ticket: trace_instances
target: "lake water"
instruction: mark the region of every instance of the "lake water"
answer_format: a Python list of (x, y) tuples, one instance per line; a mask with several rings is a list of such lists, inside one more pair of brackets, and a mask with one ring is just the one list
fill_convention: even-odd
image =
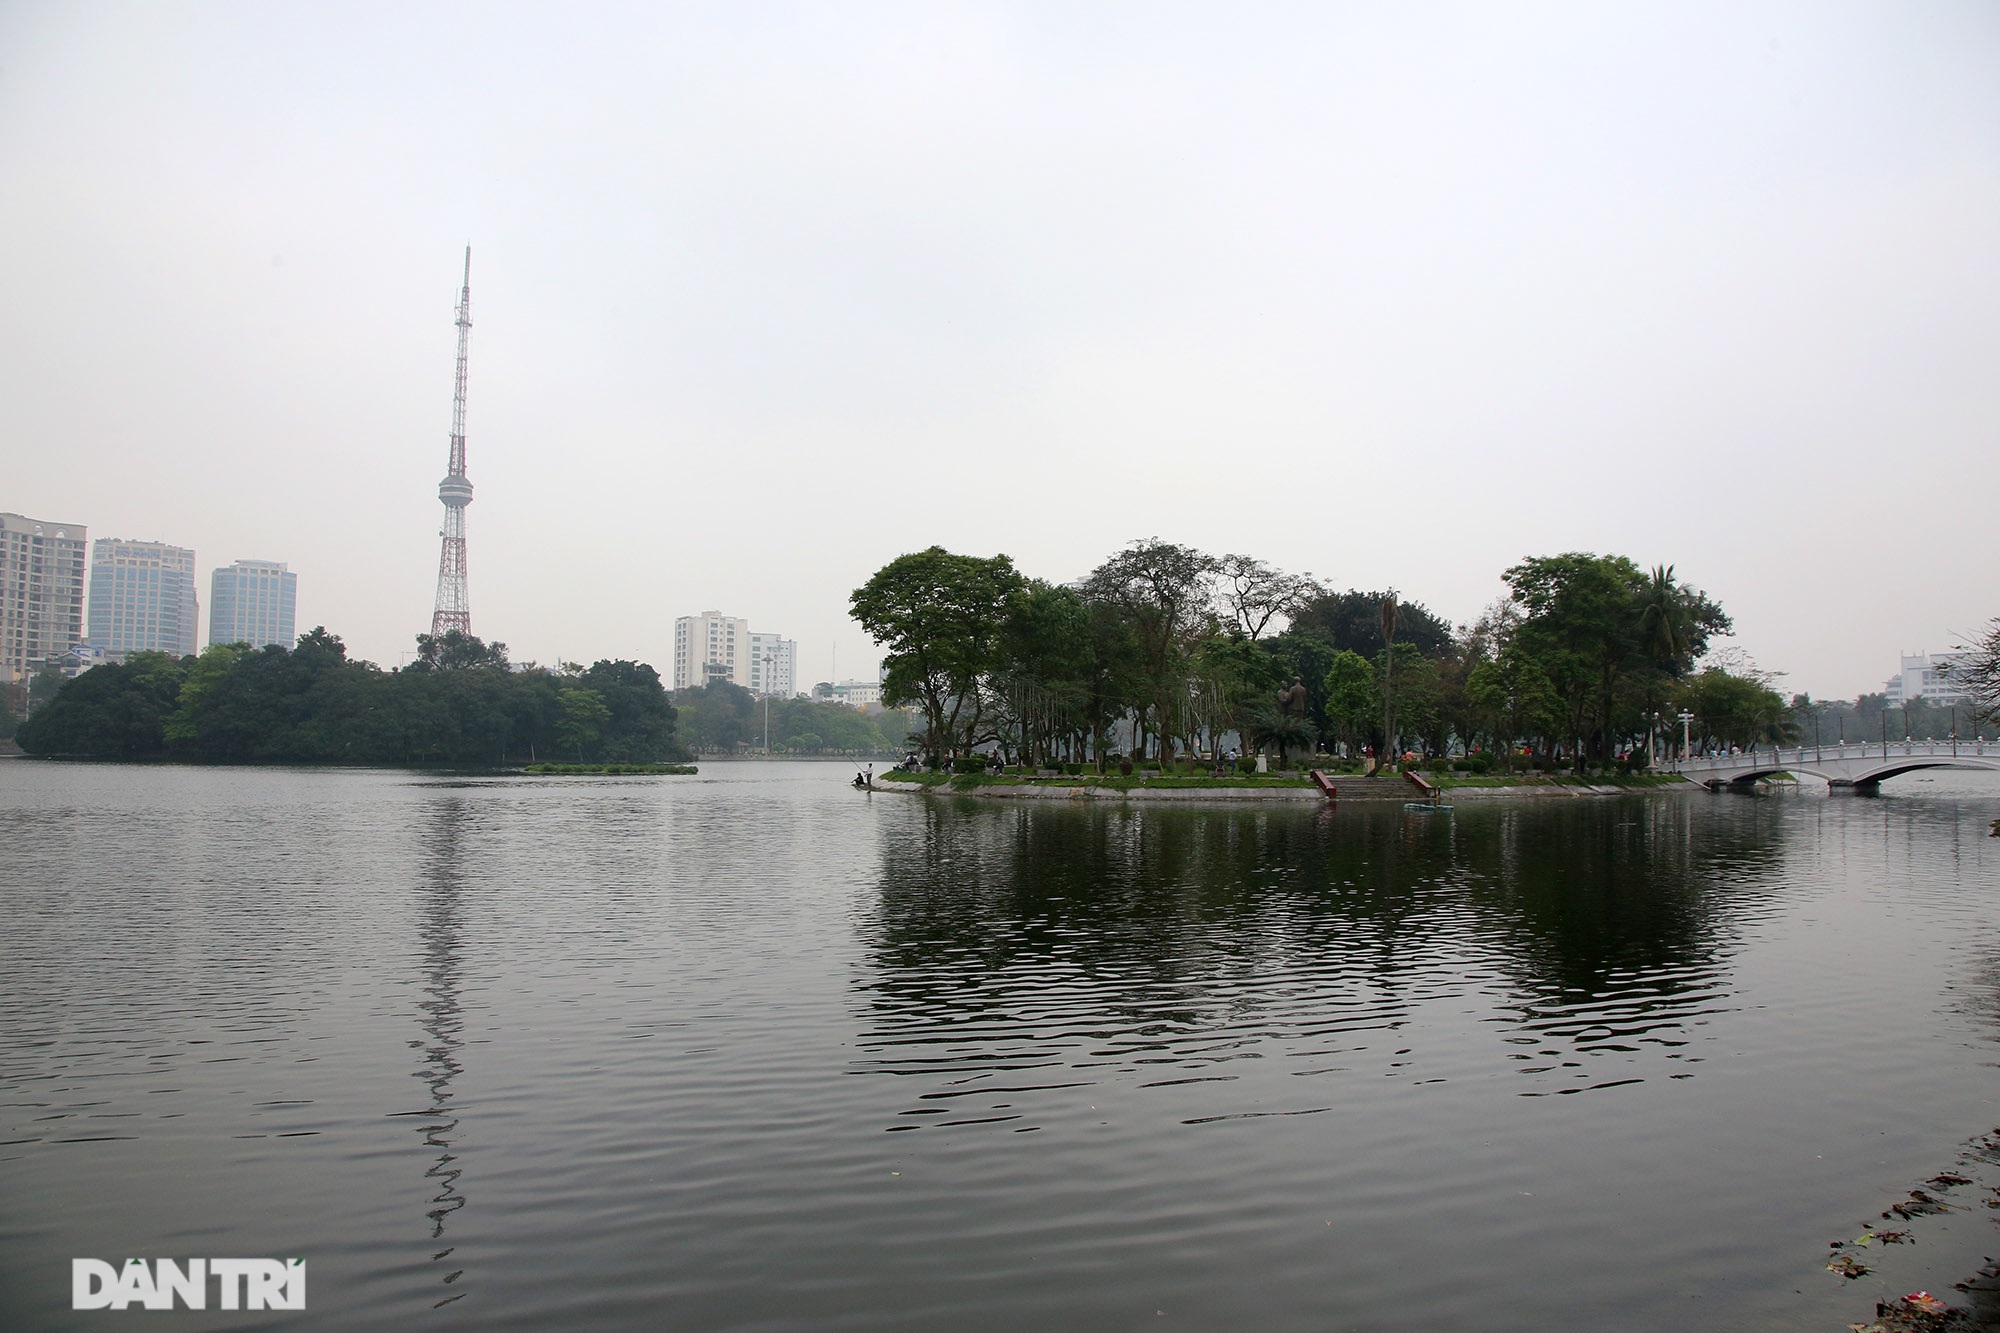
[[(400, 773), (47, 765), (0, 761), (0, 1328), (95, 1328), (114, 1316), (69, 1312), (72, 1257), (303, 1256), (310, 1276), (305, 1313), (124, 1316), (148, 1327), (851, 1329), (1842, 1329), (1890, 1293), (1948, 1289), (1994, 1247), (1993, 1170), (1965, 1149), (2000, 1119), (2000, 776), (1933, 773), (1895, 779), (1880, 797), (1707, 795), (1472, 804), (1435, 815), (1384, 805), (1197, 809), (956, 802), (850, 791), (835, 764), (716, 764), (694, 778), (468, 779)], [(1906, 1223), (1919, 1243), (1864, 1252), (1877, 1271), (1850, 1284), (1824, 1271), (1829, 1245), (1955, 1165), (1977, 1182), (1942, 1192), (1952, 1211)]]

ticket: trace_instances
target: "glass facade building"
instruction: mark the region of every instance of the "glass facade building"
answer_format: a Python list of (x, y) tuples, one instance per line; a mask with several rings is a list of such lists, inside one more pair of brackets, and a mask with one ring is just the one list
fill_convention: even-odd
[(296, 640), (296, 599), (297, 577), (281, 562), (240, 560), (212, 571), (208, 644), (246, 643), (255, 649), (274, 644), (290, 650)]
[(88, 639), (94, 647), (116, 654), (154, 650), (178, 657), (194, 654), (198, 649), (197, 629), (198, 607), (195, 580), (195, 552), (164, 543), (102, 538), (93, 543), (88, 606)]

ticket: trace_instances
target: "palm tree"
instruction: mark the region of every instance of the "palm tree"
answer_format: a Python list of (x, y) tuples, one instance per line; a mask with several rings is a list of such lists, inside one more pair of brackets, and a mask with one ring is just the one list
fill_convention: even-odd
[(1267, 705), (1259, 705), (1249, 719), (1248, 733), (1251, 744), (1258, 748), (1273, 744), (1278, 750), (1279, 765), (1282, 769), (1287, 762), (1288, 753), (1294, 749), (1304, 752), (1315, 739), (1311, 726), (1304, 720)]
[[(1395, 633), (1401, 616), (1393, 588), (1385, 596), (1380, 606), (1379, 620), (1384, 646), (1382, 686), (1383, 712), (1383, 738), (1384, 754), (1381, 758), (1386, 760), (1395, 747), (1393, 725), (1393, 666)], [(1377, 771), (1381, 771), (1382, 765), (1378, 762)]]
[(1643, 649), (1664, 665), (1670, 674), (1678, 676), (1686, 670), (1692, 624), (1692, 609), (1685, 591), (1676, 583), (1673, 566), (1654, 566), (1640, 597), (1639, 634)]

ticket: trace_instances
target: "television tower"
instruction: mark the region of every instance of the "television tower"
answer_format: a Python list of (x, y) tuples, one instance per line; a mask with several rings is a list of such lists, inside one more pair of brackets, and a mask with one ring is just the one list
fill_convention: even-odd
[(448, 472), (437, 488), (445, 511), (431, 635), (437, 638), (452, 630), (471, 635), (467, 578), (465, 510), (473, 498), (473, 488), (466, 475), (465, 422), (469, 331), (471, 327), (469, 285), (470, 245), (466, 249), (464, 280), (456, 320), (458, 335), (454, 401)]

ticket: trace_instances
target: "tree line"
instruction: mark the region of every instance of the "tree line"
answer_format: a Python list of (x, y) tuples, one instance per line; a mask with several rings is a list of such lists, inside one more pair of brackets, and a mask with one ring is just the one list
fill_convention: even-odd
[(1509, 594), (1462, 628), (1392, 591), (1341, 591), (1242, 554), (1216, 555), (1150, 538), (1132, 543), (1074, 583), (1057, 583), (1021, 574), (1010, 557), (957, 555), (937, 546), (893, 559), (851, 595), (851, 613), (885, 650), (885, 700), (916, 711), (925, 752), (940, 759), (988, 746), (1030, 762), (1103, 761), (1121, 744), (1132, 757), (1171, 761), (1178, 752), (1221, 750), (1228, 739), (1285, 753), (1321, 748), (1438, 754), (1457, 747), (1511, 756), (1524, 749), (1598, 764), (1669, 731), (1679, 740), (1678, 712), (1694, 714), (1690, 738), (1698, 746), (1757, 743), (1788, 734), (1795, 722), (1769, 678), (1749, 667), (1702, 663), (1713, 640), (1730, 632), (1732, 623), (1715, 599), (1677, 579), (1671, 566), (1642, 569), (1624, 556), (1577, 553), (1531, 557), (1503, 572)]
[(698, 754), (733, 753), (766, 749), (778, 754), (878, 756), (903, 754), (916, 720), (901, 710), (888, 710), (872, 715), (843, 704), (800, 698), (762, 698), (726, 680), (674, 692), (672, 697), (679, 714), (679, 735), (686, 746)]
[(341, 639), (320, 627), (299, 638), (295, 646), (212, 645), (197, 657), (145, 652), (80, 673), (18, 725), (15, 740), (29, 754), (133, 759), (163, 757), (208, 762), (494, 765), (551, 760), (622, 763), (674, 762), (688, 757), (676, 738), (676, 713), (656, 671), (645, 663), (622, 660), (514, 669), (504, 645), (457, 632), (417, 636), (418, 656), (408, 667), (388, 671), (348, 656)]

